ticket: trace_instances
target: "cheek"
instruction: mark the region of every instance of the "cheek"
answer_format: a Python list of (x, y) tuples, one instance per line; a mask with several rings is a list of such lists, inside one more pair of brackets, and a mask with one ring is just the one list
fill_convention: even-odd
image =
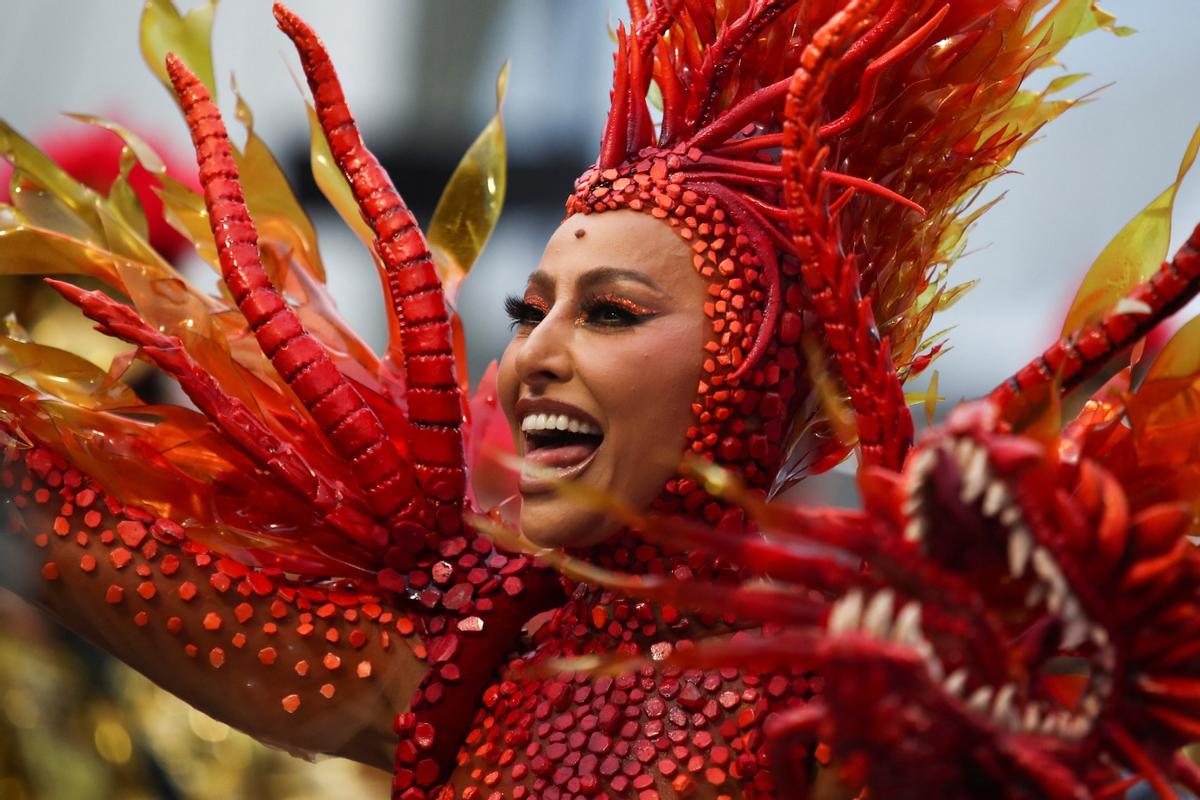
[(516, 354), (520, 345), (514, 337), (505, 349), (498, 366), (497, 377), (497, 394), (502, 410), (509, 422), (513, 425), (514, 410), (519, 391), (519, 381), (515, 365)]

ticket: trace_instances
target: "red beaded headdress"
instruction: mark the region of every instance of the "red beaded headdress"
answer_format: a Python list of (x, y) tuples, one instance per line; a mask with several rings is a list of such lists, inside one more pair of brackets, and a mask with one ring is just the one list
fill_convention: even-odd
[[(713, 325), (688, 441), (691, 451), (733, 468), (752, 486), (777, 488), (840, 461), (850, 448), (837, 437), (819, 395), (848, 395), (864, 461), (894, 466), (913, 429), (900, 384), (929, 364), (939, 346), (921, 340), (933, 313), (957, 294), (942, 284), (969, 218), (963, 213), (982, 183), (998, 174), (1037, 129), (1067, 106), (1018, 89), (1022, 77), (1050, 60), (1074, 30), (1060, 18), (1074, 14), (1076, 27), (1103, 25), (1107, 18), (1093, 8), (1058, 9), (1035, 25), (1038, 0), (853, 0), (724, 0), (630, 0), (632, 26), (619, 28), (612, 104), (596, 164), (579, 178), (567, 214), (626, 208), (650, 213), (673, 226), (692, 248), (694, 265), (711, 284), (705, 310)], [(719, 519), (720, 508), (687, 478), (670, 481), (664, 502)], [(824, 360), (835, 366), (842, 385), (832, 392), (812, 391)], [(661, 97), (661, 120), (656, 126), (647, 96)], [(805, 343), (811, 331), (826, 351)]]

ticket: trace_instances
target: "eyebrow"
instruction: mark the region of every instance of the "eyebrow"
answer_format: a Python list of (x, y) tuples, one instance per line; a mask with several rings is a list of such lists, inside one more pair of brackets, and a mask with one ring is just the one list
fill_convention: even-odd
[[(608, 266), (601, 266), (589, 270), (577, 279), (577, 284), (579, 289), (586, 291), (598, 285), (610, 282), (629, 281), (641, 284), (660, 294), (667, 293), (654, 281), (650, 277), (639, 271)], [(528, 281), (530, 285), (545, 289), (553, 288), (554, 280), (545, 272), (540, 269), (530, 274)]]

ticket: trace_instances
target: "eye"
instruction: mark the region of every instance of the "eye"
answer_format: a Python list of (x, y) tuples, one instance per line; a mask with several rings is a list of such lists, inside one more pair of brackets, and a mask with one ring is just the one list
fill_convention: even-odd
[(547, 311), (544, 303), (538, 298), (523, 298), (511, 295), (504, 300), (505, 310), (511, 321), (511, 329), (531, 328), (543, 320)]
[(581, 310), (580, 321), (595, 326), (609, 328), (622, 328), (635, 326), (655, 316), (656, 312), (624, 297), (612, 295), (604, 295), (589, 298), (584, 302)]

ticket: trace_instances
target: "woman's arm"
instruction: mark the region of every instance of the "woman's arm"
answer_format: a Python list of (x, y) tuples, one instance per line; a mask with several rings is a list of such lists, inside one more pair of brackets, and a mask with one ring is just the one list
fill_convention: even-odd
[(62, 623), (201, 710), (264, 741), (291, 751), (339, 755), (390, 770), (397, 740), (391, 726), (428, 673), (417, 620), (376, 597), (296, 585), (281, 576), (248, 569), (186, 538), (179, 526), (115, 504), (101, 490), (42, 449), (22, 451), (0, 469), (0, 581)]

